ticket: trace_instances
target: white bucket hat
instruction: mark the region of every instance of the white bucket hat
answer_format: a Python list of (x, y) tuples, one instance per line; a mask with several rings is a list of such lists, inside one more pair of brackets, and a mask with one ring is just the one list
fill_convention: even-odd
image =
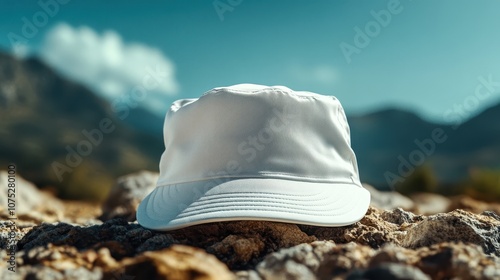
[(359, 221), (366, 213), (370, 200), (370, 194), (360, 183), (355, 155), (350, 146), (350, 131), (344, 111), (339, 101), (334, 96), (324, 96), (309, 92), (294, 91), (286, 87), (241, 84), (233, 86), (212, 89), (197, 99), (187, 99), (175, 101), (166, 115), (164, 127), (165, 151), (161, 157), (159, 178), (156, 187), (141, 203), (137, 212), (137, 220), (144, 227), (157, 230), (171, 230), (203, 223), (237, 220), (263, 220), (323, 226), (345, 226)]

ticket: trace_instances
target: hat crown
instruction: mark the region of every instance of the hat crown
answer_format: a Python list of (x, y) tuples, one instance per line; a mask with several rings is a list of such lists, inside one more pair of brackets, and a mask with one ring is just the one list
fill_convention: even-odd
[(216, 88), (207, 92), (201, 98), (179, 100), (173, 103), (165, 118), (164, 133), (165, 151), (161, 157), (159, 186), (212, 179), (237, 178), (279, 178), (304, 181), (323, 182), (353, 183), (360, 186), (356, 157), (350, 146), (350, 131), (344, 111), (339, 101), (334, 96), (325, 96), (309, 92), (298, 92), (282, 86), (271, 87), (248, 84), (241, 84), (236, 86)]

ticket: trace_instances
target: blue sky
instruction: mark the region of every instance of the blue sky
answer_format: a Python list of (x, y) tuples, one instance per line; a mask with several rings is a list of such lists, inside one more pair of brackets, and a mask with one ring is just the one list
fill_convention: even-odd
[[(229, 0), (211, 1), (124, 1), (66, 0), (66, 5), (52, 0), (41, 0), (42, 3), (52, 3), (51, 10), (58, 10), (48, 17), (45, 24), (42, 13), (47, 13), (36, 1), (0, 0), (0, 48), (12, 52), (12, 46), (8, 34), (14, 33), (26, 39), (25, 43), (31, 54), (57, 59), (62, 51), (68, 58), (85, 51), (77, 39), (65, 49), (49, 48), (66, 37), (53, 35), (54, 41), (47, 40), (57, 27), (66, 26), (66, 31), (77, 37), (83, 34), (113, 38), (110, 42), (118, 42), (124, 51), (115, 72), (128, 67), (142, 69), (146, 62), (158, 60), (172, 70), (167, 85), (151, 96), (150, 102), (142, 103), (161, 114), (175, 99), (197, 97), (211, 88), (239, 83), (255, 83), (271, 85), (284, 85), (296, 90), (306, 90), (339, 97), (348, 114), (360, 114), (388, 107), (399, 107), (415, 111), (427, 119), (443, 122), (445, 112), (472, 99), (480, 77), (500, 82), (500, 1), (435, 0), (323, 1), (310, 2), (300, 1)], [(94, 89), (112, 88), (116, 91), (128, 91), (137, 80), (125, 78), (138, 74), (131, 70), (120, 74), (106, 73), (115, 83), (102, 83)], [(469, 107), (471, 115), (500, 101), (500, 87), (496, 87), (490, 95)], [(30, 39), (23, 35), (24, 18), (32, 23), (38, 19), (41, 23)], [(70, 66), (63, 60), (53, 64), (64, 74), (71, 76), (72, 67), (83, 69), (77, 62)], [(356, 26), (369, 38), (369, 42), (356, 45)], [(343, 42), (358, 49), (347, 58), (340, 47)], [(139, 59), (141, 53), (149, 57), (134, 63), (126, 61), (129, 55), (136, 54)], [(373, 13), (391, 16), (381, 23)], [(89, 65), (111, 70), (104, 63)], [(93, 85), (92, 76), (81, 80)], [(105, 44), (94, 43), (94, 47), (99, 48)], [(141, 48), (126, 47), (140, 44)], [(86, 54), (95, 53), (91, 48)], [(107, 95), (111, 100), (117, 96)]]

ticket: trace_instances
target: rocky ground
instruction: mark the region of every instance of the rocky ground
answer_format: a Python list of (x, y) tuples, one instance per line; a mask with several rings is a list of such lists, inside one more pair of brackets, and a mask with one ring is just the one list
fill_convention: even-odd
[[(467, 197), (446, 198), (432, 194), (420, 194), (410, 199), (395, 193), (380, 193), (372, 188), (372, 206), (361, 221), (350, 226), (335, 228), (327, 228), (270, 222), (248, 221), (207, 224), (166, 233), (152, 231), (139, 226), (135, 220), (135, 208), (142, 197), (153, 188), (157, 173), (143, 172), (118, 179), (110, 195), (110, 199), (101, 205), (79, 202), (63, 201), (41, 192), (28, 182), (19, 180), (18, 189), (24, 192), (19, 195), (16, 227), (12, 236), (7, 211), (0, 207), (0, 244), (1, 248), (0, 279), (243, 279), (470, 279), (500, 279), (500, 205), (480, 202)], [(15, 257), (15, 272), (9, 271), (8, 254), (5, 248), (13, 238), (18, 242)], [(6, 205), (5, 198), (0, 196), (1, 206)], [(0, 191), (4, 192), (6, 187), (0, 184)]]

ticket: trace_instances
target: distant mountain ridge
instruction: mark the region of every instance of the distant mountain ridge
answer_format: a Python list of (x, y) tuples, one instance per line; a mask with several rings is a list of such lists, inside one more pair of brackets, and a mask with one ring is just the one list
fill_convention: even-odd
[[(96, 193), (101, 192), (105, 195), (106, 187), (118, 176), (142, 169), (157, 170), (159, 157), (163, 148), (161, 135), (143, 132), (129, 126), (115, 116), (108, 103), (86, 88), (76, 83), (64, 79), (43, 63), (35, 58), (19, 60), (9, 55), (0, 53), (0, 168), (5, 168), (10, 163), (16, 163), (19, 174), (40, 186), (50, 186), (58, 189), (63, 196), (77, 197), (87, 189), (93, 189)], [(108, 125), (108, 131), (101, 130), (103, 122)], [(81, 185), (86, 177), (88, 185)]]
[[(468, 120), (457, 127), (451, 125), (430, 123), (422, 119), (413, 113), (395, 109), (385, 110), (368, 115), (348, 118), (351, 129), (352, 145), (357, 155), (358, 163), (363, 180), (383, 188), (388, 186), (386, 175), (388, 171), (399, 176), (398, 167), (401, 163), (400, 156), (410, 162), (410, 154), (414, 155), (420, 151), (425, 154), (425, 164), (430, 165), (435, 172), (441, 182), (456, 182), (466, 177), (471, 168), (500, 168), (500, 137), (500, 104), (497, 104)], [(416, 140), (420, 143), (428, 139), (432, 140), (433, 131), (437, 129), (443, 132), (442, 137), (447, 139), (441, 143), (436, 143), (432, 153), (427, 154), (417, 145)]]

